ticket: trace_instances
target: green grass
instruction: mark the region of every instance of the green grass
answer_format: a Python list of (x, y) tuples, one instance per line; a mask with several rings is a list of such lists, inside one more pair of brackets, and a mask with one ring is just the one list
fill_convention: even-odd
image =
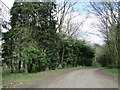
[(113, 68), (106, 68), (101, 70), (106, 71), (113, 73), (118, 73), (119, 69)]
[(107, 68), (103, 69), (100, 70), (107, 72), (113, 77), (117, 79), (118, 79), (118, 77), (119, 69), (113, 68)]
[(15, 87), (19, 87), (19, 83), (20, 84), (23, 83), (21, 84), (25, 83), (25, 84), (29, 83), (33, 80), (35, 80), (39, 78), (39, 79), (43, 79), (43, 77), (41, 76), (48, 75), (52, 75), (50, 74), (55, 75), (61, 72), (71, 70), (75, 70), (83, 68), (90, 68), (92, 67), (79, 66), (78, 67), (74, 67), (73, 69), (73, 67), (69, 67), (64, 69), (52, 70), (42, 72), (34, 73), (27, 73), (29, 74), (21, 73), (11, 74), (9, 70), (3, 71), (2, 73), (3, 77), (2, 75), (3, 87), (6, 88)]
[(101, 67), (101, 65), (99, 63), (95, 62), (93, 62), (92, 65), (94, 67)]
[[(39, 79), (42, 79), (40, 76), (50, 74), (54, 74), (56, 72), (57, 74), (58, 70), (56, 71), (51, 70), (53, 71), (49, 71), (34, 73), (29, 73), (27, 74), (23, 73), (9, 74), (3, 74), (2, 79), (3, 83), (3, 87), (14, 87), (12, 86), (18, 87), (16, 85), (20, 84), (21, 83), (25, 83), (30, 82), (30, 81), (38, 78), (39, 77)], [(6, 73), (6, 72), (5, 71), (5, 73)]]

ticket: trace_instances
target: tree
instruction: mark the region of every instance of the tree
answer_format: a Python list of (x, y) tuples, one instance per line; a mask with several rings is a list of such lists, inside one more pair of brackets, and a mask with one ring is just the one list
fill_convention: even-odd
[(99, 18), (103, 26), (102, 26), (103, 28), (101, 30), (102, 33), (105, 37), (106, 47), (107, 45), (106, 49), (107, 48), (105, 52), (106, 52), (107, 56), (108, 56), (112, 59), (109, 61), (113, 63), (108, 64), (107, 67), (108, 67), (111, 66), (109, 67), (119, 68), (119, 63), (120, 55), (119, 57), (120, 51), (119, 53), (120, 49), (119, 46), (120, 46), (119, 44), (120, 38), (118, 33), (120, 33), (119, 26), (119, 21), (120, 21), (119, 17), (119, 13), (120, 9), (119, 6), (120, 2), (101, 2), (97, 3), (93, 2), (92, 4), (91, 2), (91, 5), (95, 11)]
[[(23, 63), (23, 66), (25, 69), (26, 74), (29, 70), (28, 64), (29, 62), (29, 58), (28, 53), (31, 53), (26, 51), (28, 49), (29, 51), (30, 47), (37, 48), (33, 50), (39, 49), (43, 50), (45, 45), (45, 47), (46, 47), (51, 44), (53, 37), (52, 35), (56, 33), (55, 24), (54, 17), (52, 17), (52, 14), (54, 11), (55, 4), (51, 2), (45, 2), (47, 3), (41, 2), (36, 2), (32, 3), (28, 2), (15, 2), (11, 10), (11, 30), (10, 30), (6, 33), (5, 34), (3, 40), (6, 42), (3, 45), (4, 48), (3, 51), (5, 54), (8, 52), (11, 57), (11, 62), (19, 63), (19, 71), (21, 67), (21, 63)], [(4, 60), (6, 57), (7, 62), (8, 60), (7, 58), (10, 56), (4, 55), (3, 54)], [(9, 65), (13, 66), (15, 65), (11, 64)], [(6, 44), (7, 47), (5, 47), (5, 44)], [(55, 34), (54, 36), (56, 36)], [(42, 53), (44, 53), (43, 51)], [(8, 51), (9, 50), (11, 51)]]
[(53, 2), (15, 2), (11, 10), (11, 23), (10, 21), (11, 28), (9, 31), (3, 34), (3, 38), (4, 42), (3, 47), (3, 55), (2, 55), (4, 59), (3, 62), (7, 64), (10, 68), (12, 73), (16, 70), (20, 72), (26, 72), (24, 73), (43, 71), (48, 69), (51, 70), (67, 67), (71, 66), (74, 67), (78, 65), (87, 65), (85, 66), (91, 65), (92, 61), (92, 59), (94, 56), (94, 52), (92, 48), (85, 44), (85, 42), (80, 40), (75, 39), (72, 37), (68, 35), (61, 32), (57, 32), (57, 26), (56, 28), (57, 22), (53, 14), (54, 13), (56, 12), (56, 4)]

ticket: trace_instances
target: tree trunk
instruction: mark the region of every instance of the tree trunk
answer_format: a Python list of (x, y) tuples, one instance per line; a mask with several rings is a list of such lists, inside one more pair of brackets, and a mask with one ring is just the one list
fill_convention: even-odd
[(65, 50), (63, 47), (63, 49), (61, 61), (62, 63), (64, 59), (64, 54)]
[(26, 62), (25, 65), (25, 73), (28, 73), (28, 66)]
[(21, 71), (21, 59), (19, 62), (18, 70), (19, 68), (19, 74)]
[[(61, 59), (61, 63), (62, 63), (64, 59), (64, 55), (65, 49), (63, 48), (62, 56)], [(62, 67), (63, 69), (63, 64)]]
[(12, 59), (10, 65), (11, 63), (11, 73), (13, 73), (13, 64)]

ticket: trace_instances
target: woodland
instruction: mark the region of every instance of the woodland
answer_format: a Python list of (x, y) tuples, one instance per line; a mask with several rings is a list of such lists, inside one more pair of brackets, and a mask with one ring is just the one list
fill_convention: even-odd
[[(96, 44), (93, 46), (89, 45), (85, 40), (81, 40), (73, 37), (71, 34), (62, 32), (62, 27), (65, 15), (66, 15), (65, 7), (66, 7), (68, 2), (65, 2), (63, 6), (58, 11), (57, 6), (58, 5), (54, 2), (14, 2), (13, 6), (10, 10), (10, 16), (11, 14), (10, 22), (3, 22), (2, 25), (4, 28), (8, 28), (8, 23), (11, 27), (7, 32), (3, 33), (2, 34), (2, 38), (3, 42), (2, 47), (2, 65), (5, 69), (9, 69), (13, 74), (15, 70), (16, 71), (20, 73), (28, 73), (39, 72), (43, 71), (48, 70), (62, 69), (67, 67), (88, 66), (92, 66), (94, 61), (94, 63), (99, 63), (101, 66), (109, 68), (119, 68), (120, 58), (120, 8), (119, 6), (120, 2), (110, 3), (112, 2), (91, 2), (90, 4), (93, 9), (95, 14), (98, 15), (102, 23), (102, 27), (100, 27), (100, 31), (104, 37), (105, 41), (104, 39), (105, 44), (104, 45), (100, 45)], [(59, 22), (56, 18), (56, 14), (61, 11), (62, 12), (61, 17)], [(73, 6), (75, 3), (73, 5), (69, 4), (69, 7)]]

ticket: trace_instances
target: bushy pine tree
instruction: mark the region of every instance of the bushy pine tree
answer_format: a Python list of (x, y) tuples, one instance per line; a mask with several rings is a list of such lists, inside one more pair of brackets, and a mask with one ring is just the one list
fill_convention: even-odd
[(22, 71), (26, 73), (30, 72), (34, 72), (43, 71), (47, 69), (52, 70), (59, 68), (63, 68), (65, 67), (72, 66), (74, 67), (78, 65), (87, 65), (85, 66), (91, 65), (92, 61), (92, 59), (94, 56), (94, 50), (90, 47), (85, 44), (84, 41), (78, 40), (66, 35), (61, 33), (57, 33), (56, 23), (57, 23), (54, 16), (53, 15), (54, 12), (56, 12), (56, 4), (52, 2), (15, 2), (12, 8), (11, 9), (11, 21), (10, 26), (11, 24), (11, 29), (7, 32), (3, 34), (3, 38), (4, 42), (3, 47), (3, 59), (4, 57), (3, 63), (7, 63), (5, 64), (10, 68), (12, 73), (15, 69), (16, 70), (20, 72)]

